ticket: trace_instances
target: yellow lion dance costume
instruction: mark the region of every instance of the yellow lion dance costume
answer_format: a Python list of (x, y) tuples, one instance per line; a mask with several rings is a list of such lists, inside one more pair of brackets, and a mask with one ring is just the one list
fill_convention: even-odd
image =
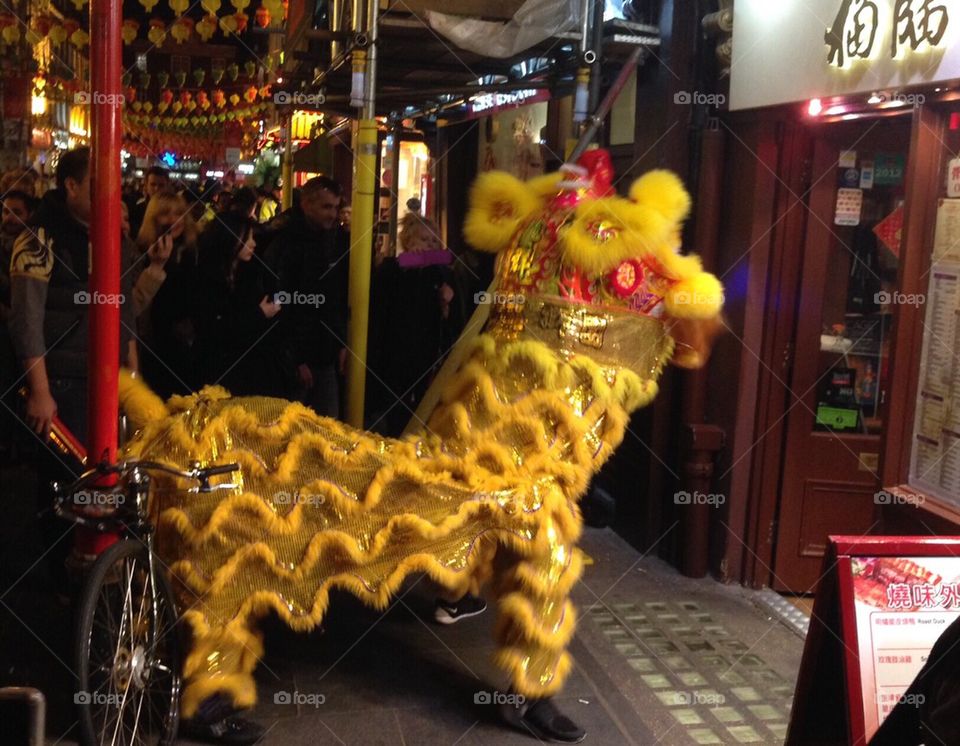
[(331, 587), (343, 588), (373, 607), (384, 608), (407, 575), (422, 571), (457, 597), (489, 582), (498, 606), (496, 663), (507, 672), (515, 691), (531, 699), (550, 696), (561, 688), (572, 664), (567, 650), (577, 615), (567, 595), (581, 573), (579, 500), (594, 474), (623, 439), (630, 413), (656, 396), (658, 374), (669, 360), (691, 367), (703, 362), (703, 327), (721, 311), (722, 288), (694, 257), (676, 254), (680, 223), (689, 211), (689, 198), (676, 176), (660, 170), (635, 181), (627, 198), (613, 196), (607, 153), (590, 150), (573, 170), (574, 184), (553, 173), (524, 184), (504, 173), (484, 173), (474, 185), (464, 234), (477, 249), (499, 252), (490, 320), (473, 342), (424, 431), (395, 440), (356, 430), (296, 403), (261, 397), (233, 398), (218, 386), (164, 403), (135, 382), (127, 381), (121, 400), (140, 429), (123, 456), (162, 461), (177, 468), (238, 461), (242, 472), (221, 479), (237, 489), (207, 494), (190, 493), (178, 478), (156, 476), (151, 502), (158, 526), (157, 549), (177, 580), (194, 645), (184, 664), (183, 715), (190, 717), (204, 698), (220, 690), (240, 708), (255, 704), (253, 671), (263, 650), (256, 620), (272, 609), (294, 630), (309, 631), (322, 621)]

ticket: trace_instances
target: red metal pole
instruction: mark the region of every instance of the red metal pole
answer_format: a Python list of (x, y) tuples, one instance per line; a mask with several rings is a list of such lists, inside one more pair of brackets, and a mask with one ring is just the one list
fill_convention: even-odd
[[(91, 192), (92, 204), (90, 229), (91, 255), (90, 293), (93, 300), (90, 310), (90, 344), (88, 366), (88, 405), (89, 409), (88, 452), (91, 463), (106, 460), (112, 463), (116, 457), (118, 430), (118, 378), (119, 372), (120, 306), (111, 300), (120, 298), (121, 246), (121, 188), (120, 155), (122, 140), (122, 108), (121, 77), (122, 56), (121, 35), (122, 9), (121, 0), (90, 0), (91, 134)], [(79, 535), (77, 547), (95, 552), (112, 543), (113, 537), (98, 535), (87, 536)]]

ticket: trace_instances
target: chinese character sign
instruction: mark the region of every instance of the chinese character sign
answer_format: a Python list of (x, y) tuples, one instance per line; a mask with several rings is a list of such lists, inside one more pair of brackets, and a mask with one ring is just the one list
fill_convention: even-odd
[(824, 41), (827, 47), (827, 63), (842, 68), (859, 59), (864, 60), (872, 58), (875, 47), (879, 52), (878, 35), (889, 38), (889, 56), (895, 60), (910, 52), (917, 52), (937, 47), (944, 38), (950, 19), (946, 0), (886, 0), (892, 6), (889, 18), (873, 0), (841, 0), (832, 24), (825, 30)]
[(868, 0), (842, 0), (840, 7), (832, 26), (825, 32), (825, 41), (828, 47), (828, 62), (842, 68), (848, 58), (859, 58), (866, 59), (870, 57), (877, 33), (879, 18), (877, 4)]

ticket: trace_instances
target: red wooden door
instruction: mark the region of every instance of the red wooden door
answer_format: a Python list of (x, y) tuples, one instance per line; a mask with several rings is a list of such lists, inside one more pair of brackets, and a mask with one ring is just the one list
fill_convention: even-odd
[(909, 121), (828, 125), (815, 139), (806, 231), (789, 388), (772, 583), (776, 589), (812, 593), (819, 577), (828, 534), (861, 535), (875, 529), (876, 504), (885, 498), (879, 491), (879, 468), (893, 317), (898, 296), (895, 292), (898, 250), (887, 229), (901, 215)]

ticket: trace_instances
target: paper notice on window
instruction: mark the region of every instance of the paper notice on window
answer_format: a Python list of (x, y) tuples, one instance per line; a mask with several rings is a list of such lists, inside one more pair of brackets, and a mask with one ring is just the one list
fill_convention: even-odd
[(910, 479), (910, 484), (925, 490), (933, 488), (931, 491), (939, 492), (940, 474), (942, 466), (942, 447), (939, 439), (931, 439), (921, 434), (917, 434), (914, 441), (913, 458)]
[(950, 395), (956, 372), (960, 371), (960, 367), (957, 363), (957, 356), (960, 352), (956, 347), (958, 314), (957, 310), (960, 305), (960, 266), (949, 263), (939, 263), (932, 268), (928, 295), (925, 300), (927, 305), (923, 329), (924, 345), (922, 358), (921, 389), (945, 398)]
[(863, 191), (858, 188), (841, 188), (837, 190), (837, 196), (834, 223), (839, 226), (856, 226), (860, 224), (863, 200)]
[(956, 496), (960, 495), (960, 432), (943, 429), (942, 446), (943, 450), (941, 458), (939, 483), (941, 494)]
[(938, 439), (946, 423), (947, 403), (943, 396), (930, 391), (921, 390), (918, 401), (917, 433), (921, 434), (932, 440)]
[(938, 205), (932, 261), (936, 263), (944, 260), (951, 261), (960, 261), (960, 199), (938, 199)]

